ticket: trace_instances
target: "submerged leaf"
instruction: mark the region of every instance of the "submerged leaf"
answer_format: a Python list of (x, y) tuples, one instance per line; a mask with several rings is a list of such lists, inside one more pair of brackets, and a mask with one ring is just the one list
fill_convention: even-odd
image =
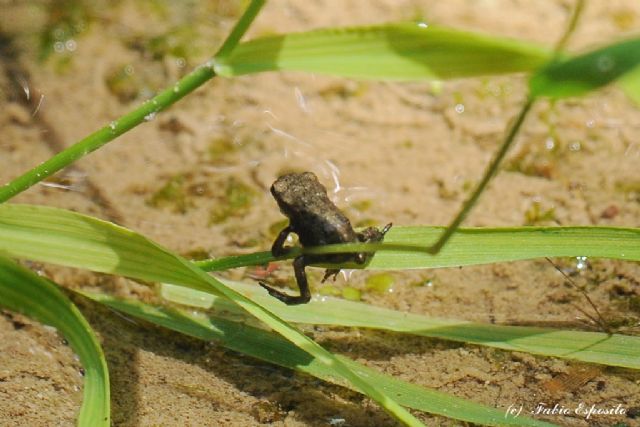
[(620, 78), (619, 83), (620, 86), (629, 98), (638, 106), (640, 106), (640, 67), (636, 67), (634, 70), (626, 74)]
[[(306, 324), (369, 328), (469, 343), (502, 349), (577, 360), (585, 362), (636, 369), (640, 369), (640, 337), (612, 334), (538, 327), (512, 326), (487, 324), (458, 320), (436, 318), (323, 296), (304, 306), (287, 307), (270, 297), (256, 290), (256, 286), (225, 280), (225, 284), (249, 296), (287, 321)], [(205, 293), (170, 285), (162, 285), (162, 296), (169, 301), (213, 310), (217, 312), (242, 316), (241, 312), (224, 299)]]
[[(132, 316), (140, 318), (160, 326), (204, 340), (218, 340), (226, 347), (262, 360), (292, 369), (301, 371), (330, 382), (336, 382), (330, 370), (316, 360), (310, 360), (306, 353), (272, 332), (250, 326), (244, 323), (230, 321), (224, 318), (197, 314), (190, 310), (185, 310), (151, 306), (137, 301), (119, 299), (102, 294), (82, 293), (87, 297)], [(526, 417), (506, 417), (503, 409), (489, 407), (435, 390), (422, 387), (385, 375), (343, 356), (337, 356), (341, 362), (379, 388), (394, 396), (402, 405), (415, 409), (477, 424), (488, 425), (550, 426), (554, 424)], [(351, 385), (345, 385), (355, 390), (363, 392)]]
[(0, 306), (26, 315), (58, 329), (67, 340), (78, 356), (85, 372), (84, 397), (78, 420), (78, 426), (110, 426), (110, 402), (109, 379), (106, 362), (98, 341), (91, 328), (75, 305), (52, 283), (8, 259), (0, 255)]
[[(604, 86), (637, 69), (640, 64), (640, 39), (632, 39), (603, 47), (572, 58), (556, 61), (551, 63), (533, 75), (530, 81), (531, 95), (536, 96), (546, 96), (556, 98), (560, 98), (583, 95)], [(638, 96), (637, 79), (635, 96)], [(633, 91), (629, 94), (634, 97)]]

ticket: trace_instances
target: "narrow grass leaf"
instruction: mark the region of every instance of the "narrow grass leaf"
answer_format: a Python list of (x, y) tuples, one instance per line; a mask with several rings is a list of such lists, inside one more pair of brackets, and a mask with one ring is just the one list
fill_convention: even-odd
[[(426, 252), (426, 246), (435, 241), (445, 229), (441, 227), (419, 226), (395, 226), (386, 234), (384, 243), (380, 245), (350, 244), (344, 245), (329, 245), (304, 251), (316, 253), (357, 252), (376, 248), (377, 252), (366, 268), (375, 270), (394, 269), (414, 269), (463, 266), (549, 257), (573, 257), (577, 256), (598, 257), (634, 261), (640, 261), (640, 229), (634, 228), (599, 227), (525, 227), (503, 228), (466, 228), (458, 229), (449, 242), (436, 256)], [(208, 271), (214, 271), (250, 265), (258, 265), (277, 260), (268, 252), (256, 253), (195, 262), (199, 266)], [(286, 256), (277, 259), (293, 258), (301, 253), (296, 249)]]
[[(315, 298), (308, 304), (302, 307), (287, 307), (265, 294), (254, 285), (224, 280), (225, 284), (250, 297), (287, 321), (306, 324), (369, 328), (462, 342), (497, 348), (613, 366), (640, 369), (640, 337), (592, 332), (548, 328), (483, 324), (459, 320), (432, 318), (416, 314), (392, 310), (361, 303), (326, 297)], [(161, 287), (161, 294), (165, 299), (182, 304), (189, 304), (221, 313), (241, 314), (230, 302), (212, 295), (166, 284)]]
[(369, 384), (323, 348), (289, 324), (242, 295), (229, 288), (191, 263), (136, 233), (110, 223), (69, 211), (41, 206), (9, 204), (0, 204), (0, 249), (15, 257), (31, 259), (126, 276), (139, 279), (175, 283), (199, 290), (211, 291), (230, 300), (334, 371), (334, 375), (352, 383), (374, 400), (400, 421), (409, 426), (422, 426), (420, 422), (388, 395)]
[[(564, 257), (581, 256), (640, 261), (640, 228), (590, 227), (515, 227), (513, 228), (470, 228), (457, 231), (438, 256), (412, 251), (382, 251), (374, 257), (368, 268), (375, 269), (401, 269), (471, 265), (549, 257)], [(418, 245), (434, 241), (444, 229), (437, 227), (398, 227), (385, 238), (385, 242), (412, 245)]]
[(533, 75), (530, 80), (530, 88), (532, 96), (542, 96), (560, 98), (584, 95), (616, 80), (640, 66), (640, 39), (632, 39), (606, 46), (581, 55), (553, 62), (544, 67)]
[(419, 23), (400, 23), (377, 26), (326, 29), (260, 38), (239, 44), (231, 54), (216, 58), (215, 70), (220, 76), (233, 76), (267, 71), (284, 70), (314, 72), (355, 78), (411, 80), (420, 79), (445, 79), (530, 71), (544, 64), (550, 57), (550, 50), (534, 44), (476, 33), (467, 32)]
[[(306, 353), (274, 333), (219, 317), (195, 313), (191, 310), (151, 306), (138, 301), (117, 299), (108, 295), (82, 292), (85, 296), (127, 314), (166, 328), (207, 341), (218, 340), (226, 347), (261, 360), (304, 372), (327, 381), (336, 382), (332, 372), (325, 366), (309, 358)], [(337, 356), (343, 363), (373, 384), (393, 396), (400, 404), (415, 409), (477, 424), (488, 425), (551, 426), (551, 424), (525, 417), (505, 418), (505, 410), (493, 408), (430, 389), (411, 384), (377, 372), (345, 357)], [(347, 383), (346, 387), (363, 392)]]
[(249, 28), (261, 9), (264, 5), (266, 0), (251, 0), (245, 11), (236, 23), (233, 29), (224, 42), (217, 54), (221, 56), (225, 55), (234, 50), (242, 37)]
[(640, 106), (640, 68), (636, 67), (637, 68), (621, 77), (619, 81), (619, 85), (623, 90), (628, 97), (637, 105), (635, 106)]
[[(376, 248), (377, 252), (367, 269), (411, 269), (459, 266), (547, 257), (585, 256), (640, 261), (640, 229), (608, 227), (555, 227), (471, 228), (458, 230), (446, 247), (437, 255), (426, 254), (424, 243), (435, 240), (444, 228), (422, 226), (400, 227), (396, 226), (389, 231), (382, 245), (351, 244), (326, 246), (310, 249), (306, 252), (321, 253), (350, 252)], [(137, 233), (100, 220), (71, 212), (42, 206), (11, 204), (1, 204), (0, 209), (0, 250), (5, 250), (15, 257), (32, 259), (103, 272), (110, 272), (151, 281), (185, 284), (194, 288), (208, 291), (212, 289), (184, 268), (182, 260)], [(265, 263), (276, 259), (267, 252), (223, 258), (195, 263), (206, 270), (217, 270)], [(295, 256), (300, 252), (294, 251), (289, 257)]]
[(0, 306), (16, 312), (19, 312), (58, 329), (67, 340), (78, 356), (85, 372), (84, 383), (84, 396), (78, 420), (78, 426), (110, 426), (110, 404), (109, 377), (105, 359), (98, 341), (89, 325), (75, 305), (52, 283), (5, 257), (0, 255)]

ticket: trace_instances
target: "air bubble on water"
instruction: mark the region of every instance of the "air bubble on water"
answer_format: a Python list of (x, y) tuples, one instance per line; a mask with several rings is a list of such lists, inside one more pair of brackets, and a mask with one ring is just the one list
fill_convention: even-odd
[(131, 65), (126, 65), (124, 68), (124, 73), (127, 75), (132, 75), (134, 72), (134, 67)]
[(149, 114), (145, 115), (144, 120), (148, 122), (154, 120), (157, 114), (156, 112), (150, 112)]
[(60, 53), (64, 51), (65, 49), (65, 44), (62, 42), (55, 42), (53, 46), (54, 51), (58, 53)]
[(588, 259), (586, 256), (580, 256), (576, 257), (576, 269), (580, 271), (584, 270), (589, 266)]
[(597, 67), (600, 72), (605, 73), (611, 71), (615, 65), (615, 61), (611, 56), (607, 55), (601, 55), (597, 60)]
[(72, 52), (76, 50), (77, 46), (77, 42), (73, 39), (70, 39), (65, 42), (65, 47), (67, 51)]
[(186, 65), (186, 60), (183, 58), (177, 58), (176, 60), (176, 64), (178, 68), (184, 68)]
[(545, 141), (545, 148), (548, 150), (553, 150), (555, 147), (555, 142), (553, 138), (554, 137), (548, 137)]
[(59, 40), (64, 38), (65, 36), (65, 30), (62, 28), (56, 28), (53, 32), (53, 38)]
[(571, 143), (569, 147), (570, 151), (580, 151), (581, 149), (581, 143), (578, 141), (574, 141), (576, 142)]
[(465, 110), (465, 108), (464, 104), (459, 103), (455, 105), (454, 110), (459, 114), (463, 113)]

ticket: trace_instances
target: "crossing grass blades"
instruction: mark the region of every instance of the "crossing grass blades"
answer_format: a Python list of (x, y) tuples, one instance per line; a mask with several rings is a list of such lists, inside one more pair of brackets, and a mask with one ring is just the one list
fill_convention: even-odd
[[(579, 55), (564, 53), (564, 47), (577, 22), (584, 2), (578, 2), (571, 22), (556, 49), (498, 37), (412, 23), (320, 30), (240, 41), (265, 2), (252, 0), (215, 57), (140, 107), (91, 134), (0, 188), (0, 274), (0, 305), (54, 326), (64, 335), (78, 355), (85, 371), (84, 397), (77, 425), (110, 425), (110, 385), (105, 358), (90, 326), (58, 285), (34, 273), (12, 259), (32, 260), (112, 274), (150, 282), (166, 283), (163, 295), (183, 301), (208, 299), (206, 304), (232, 316), (194, 314), (192, 310), (155, 306), (102, 294), (82, 294), (123, 313), (204, 340), (215, 340), (230, 349), (347, 387), (368, 396), (406, 426), (422, 425), (408, 408), (484, 425), (550, 425), (528, 417), (505, 418), (503, 411), (422, 387), (374, 371), (350, 359), (329, 352), (299, 331), (297, 324), (319, 324), (379, 329), (400, 333), (432, 337), (611, 366), (640, 369), (640, 341), (635, 337), (610, 333), (478, 324), (464, 321), (445, 321), (339, 300), (290, 308), (265, 295), (244, 296), (250, 285), (218, 280), (206, 272), (274, 261), (269, 251), (192, 263), (135, 232), (98, 219), (68, 211), (41, 206), (5, 203), (16, 195), (94, 151), (168, 107), (216, 76), (229, 77), (268, 71), (295, 70), (366, 79), (429, 80), (529, 72), (529, 93), (519, 113), (505, 132), (505, 140), (475, 191), (448, 227), (403, 227), (398, 223), (386, 234), (384, 243), (352, 243), (304, 249), (304, 254), (377, 252), (370, 267), (398, 270), (499, 262), (546, 257), (586, 256), (640, 261), (640, 230), (635, 228), (589, 227), (537, 227), (494, 229), (459, 229), (467, 213), (473, 208), (525, 122), (532, 105), (539, 99), (559, 99), (589, 94), (610, 83), (617, 82), (633, 100), (640, 101), (640, 38), (612, 43)], [(248, 326), (237, 318), (256, 319), (269, 326), (269, 330)], [(292, 258), (303, 253), (297, 247), (285, 255)]]

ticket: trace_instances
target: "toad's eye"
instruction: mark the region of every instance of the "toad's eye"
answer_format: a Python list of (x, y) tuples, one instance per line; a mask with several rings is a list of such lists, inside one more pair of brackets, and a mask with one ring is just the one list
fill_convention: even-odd
[(359, 264), (364, 264), (367, 258), (367, 257), (366, 253), (357, 253), (355, 257), (355, 262)]

